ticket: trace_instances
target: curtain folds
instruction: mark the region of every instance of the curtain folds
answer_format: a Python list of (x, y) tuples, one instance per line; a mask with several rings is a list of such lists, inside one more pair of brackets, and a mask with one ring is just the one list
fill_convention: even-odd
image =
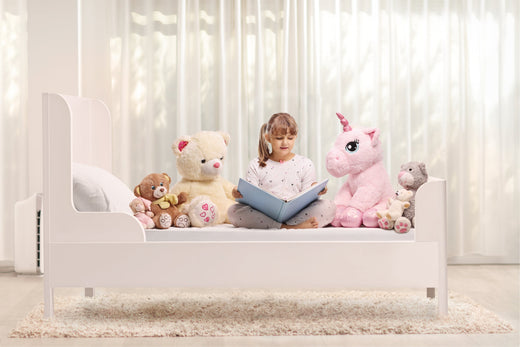
[[(324, 158), (340, 128), (334, 112), (343, 112), (354, 126), (380, 127), (385, 147), (385, 163), (395, 187), (400, 164), (411, 160), (424, 161), (431, 175), (446, 178), (448, 182), (448, 253), (453, 262), (481, 261), (518, 262), (519, 229), (519, 143), (520, 5), (514, 0), (491, 1), (409, 0), (381, 1), (307, 1), (285, 0), (155, 1), (115, 1), (109, 15), (112, 94), (111, 110), (115, 110), (117, 169), (127, 182), (134, 183), (149, 171), (167, 171), (176, 179), (175, 161), (169, 147), (178, 136), (202, 130), (225, 130), (232, 137), (224, 176), (234, 182), (243, 174), (249, 160), (256, 156), (259, 127), (275, 112), (285, 111), (295, 116), (301, 128), (296, 150), (316, 162), (320, 177), (326, 177)], [(341, 180), (331, 179), (331, 194), (340, 187)]]
[(5, 260), (11, 261), (14, 256), (14, 223), (13, 219), (15, 202), (26, 198), (28, 193), (27, 154), (27, 70), (26, 1), (8, 0), (0, 0), (0, 191), (0, 261)]
[[(272, 113), (284, 111), (296, 116), (300, 129), (295, 151), (312, 158), (321, 178), (329, 177), (324, 164), (326, 154), (341, 128), (334, 113), (342, 112), (354, 126), (380, 128), (385, 151), (385, 164), (395, 187), (400, 164), (411, 160), (424, 161), (431, 175), (446, 178), (448, 183), (448, 253), (451, 262), (519, 262), (520, 187), (520, 4), (515, 0), (370, 0), (113, 0), (81, 1), (83, 92), (85, 96), (102, 96), (112, 111), (114, 127), (114, 170), (131, 188), (148, 172), (166, 172), (178, 180), (171, 145), (177, 137), (203, 130), (225, 130), (232, 136), (223, 176), (234, 182), (244, 174), (248, 161), (256, 156), (259, 129)], [(26, 198), (26, 188), (17, 184), (27, 171), (26, 120), (26, 1), (0, 0), (0, 100), (1, 158), (0, 259), (13, 259), (12, 211), (14, 202)], [(331, 198), (343, 180), (331, 178), (328, 194)]]
[[(231, 133), (231, 142), (224, 176), (234, 182), (243, 174), (248, 161), (256, 155), (259, 128), (272, 113), (284, 111), (296, 116), (300, 129), (296, 151), (309, 157), (317, 164), (319, 177), (328, 177), (323, 160), (340, 128), (334, 112), (343, 112), (354, 126), (380, 127), (385, 147), (385, 164), (396, 188), (399, 165), (410, 160), (425, 161), (431, 175), (446, 178), (448, 182), (448, 252), (453, 262), (481, 261), (518, 262), (519, 215), (515, 212), (520, 203), (519, 102), (520, 98), (519, 31), (520, 6), (515, 0), (491, 1), (376, 1), (254, 1), (156, 1), (114, 2), (109, 15), (112, 92), (111, 110), (115, 110), (117, 169), (127, 182), (134, 183), (149, 171), (166, 171), (176, 179), (175, 161), (169, 147), (178, 136), (202, 130), (223, 130)], [(341, 180), (331, 179), (331, 195), (341, 185)]]

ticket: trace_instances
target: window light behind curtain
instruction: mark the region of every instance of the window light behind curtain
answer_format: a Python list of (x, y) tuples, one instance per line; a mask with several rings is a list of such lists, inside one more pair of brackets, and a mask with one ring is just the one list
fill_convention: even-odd
[(27, 160), (27, 115), (26, 111), (27, 91), (26, 77), (27, 78), (26, 2), (15, 0), (0, 0), (0, 261), (14, 259), (14, 224), (13, 219), (15, 202), (27, 198), (28, 189)]
[[(170, 145), (176, 137), (203, 129), (220, 129), (228, 131), (232, 137), (224, 176), (233, 181), (243, 174), (249, 159), (255, 156), (259, 126), (273, 112), (288, 111), (297, 118), (301, 130), (296, 150), (313, 159), (322, 178), (328, 176), (323, 164), (325, 154), (340, 129), (333, 113), (343, 112), (355, 126), (380, 127), (385, 145), (385, 163), (394, 184), (399, 164), (412, 159), (426, 162), (431, 175), (448, 178), (449, 252), (452, 261), (473, 261), (473, 255), (484, 255), (483, 261), (518, 262), (519, 197), (520, 23), (520, 5), (516, 0), (298, 1), (145, 1), (81, 1), (87, 15), (81, 22), (100, 21), (107, 15), (108, 34), (95, 38), (106, 43), (108, 53), (83, 51), (109, 61), (111, 69), (102, 75), (111, 94), (107, 101), (114, 115), (116, 172), (131, 186), (148, 172), (164, 170), (177, 179)], [(26, 101), (27, 97), (26, 1), (0, 0), (0, 127), (1, 133), (0, 260), (13, 258), (13, 203), (27, 197)], [(329, 198), (338, 187), (341, 180), (331, 179)], [(93, 7), (98, 15), (92, 16), (88, 7)], [(84, 58), (87, 69), (91, 60)]]
[[(126, 181), (134, 183), (150, 171), (165, 170), (177, 179), (171, 145), (178, 136), (202, 130), (225, 130), (232, 135), (224, 176), (233, 182), (244, 174), (248, 161), (256, 156), (259, 127), (275, 112), (286, 111), (296, 117), (300, 130), (296, 151), (311, 158), (317, 166), (319, 177), (329, 177), (324, 164), (325, 156), (340, 128), (334, 112), (343, 112), (354, 126), (380, 127), (385, 149), (385, 163), (395, 187), (400, 164), (410, 160), (424, 161), (431, 175), (446, 178), (448, 183), (448, 253), (452, 261), (474, 261), (473, 255), (500, 262), (518, 261), (519, 229), (519, 72), (519, 3), (514, 0), (488, 1), (411, 0), (405, 1), (125, 1), (113, 2), (112, 33), (110, 40), (113, 104), (116, 129), (116, 169)], [(343, 180), (331, 178), (329, 199)]]

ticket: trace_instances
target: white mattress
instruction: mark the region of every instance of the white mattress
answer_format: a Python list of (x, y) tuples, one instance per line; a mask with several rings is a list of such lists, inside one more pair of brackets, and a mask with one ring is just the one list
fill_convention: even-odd
[(237, 228), (229, 224), (218, 225), (218, 226), (202, 228), (181, 228), (159, 229), (145, 229), (146, 241), (183, 241), (187, 242), (198, 241), (204, 242), (225, 241), (237, 241), (241, 242), (246, 241), (277, 241), (324, 242), (328, 241), (359, 242), (413, 242), (415, 239), (415, 229), (405, 234), (399, 234), (392, 230), (387, 230), (376, 228), (335, 228), (331, 227), (316, 229), (257, 229)]

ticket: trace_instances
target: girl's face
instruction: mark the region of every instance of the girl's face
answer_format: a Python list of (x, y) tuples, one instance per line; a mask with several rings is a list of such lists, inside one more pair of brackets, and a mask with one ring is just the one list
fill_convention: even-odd
[(270, 134), (265, 134), (266, 141), (270, 143), (272, 147), (272, 154), (276, 157), (282, 158), (291, 154), (296, 140), (296, 136), (289, 133), (283, 135), (277, 134), (278, 135)]

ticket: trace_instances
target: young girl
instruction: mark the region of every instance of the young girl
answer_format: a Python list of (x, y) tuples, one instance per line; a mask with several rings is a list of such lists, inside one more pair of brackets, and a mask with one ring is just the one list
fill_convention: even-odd
[[(293, 117), (286, 113), (277, 113), (272, 116), (267, 124), (263, 124), (260, 131), (259, 148), (259, 157), (251, 161), (245, 179), (250, 183), (282, 199), (288, 199), (317, 183), (314, 165), (310, 159), (292, 152), (297, 135), (297, 125)], [(318, 199), (288, 220), (284, 225), (247, 205), (241, 204), (232, 205), (228, 211), (228, 217), (232, 224), (238, 227), (243, 227), (260, 229), (277, 228), (316, 228), (326, 226), (334, 219), (336, 206), (333, 201)], [(235, 185), (232, 193), (235, 198), (241, 198), (242, 196)], [(325, 194), (328, 188), (325, 188), (319, 195)], [(269, 151), (268, 142), (273, 150)]]

